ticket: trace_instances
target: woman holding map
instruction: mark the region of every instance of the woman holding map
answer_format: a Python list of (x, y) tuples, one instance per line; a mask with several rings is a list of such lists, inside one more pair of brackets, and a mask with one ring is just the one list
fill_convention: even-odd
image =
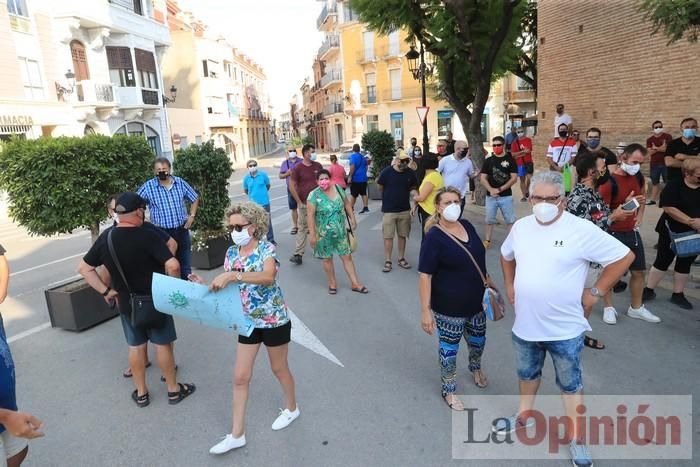
[[(234, 373), (233, 404), (233, 430), (220, 442), (210, 449), (211, 454), (222, 454), (245, 445), (245, 413), (253, 367), (261, 342), (266, 346), (272, 370), (282, 386), (286, 405), (272, 425), (272, 430), (279, 430), (286, 427), (299, 416), (300, 412), (295, 400), (295, 382), (288, 366), (288, 346), (291, 336), (291, 324), (282, 292), (277, 281), (278, 264), (275, 246), (266, 240), (268, 225), (268, 213), (260, 206), (250, 201), (233, 205), (227, 212), (226, 216), (234, 245), (229, 248), (225, 257), (224, 272), (215, 277), (210, 286), (211, 290), (218, 291), (233, 283), (238, 284), (244, 313), (256, 326), (249, 338), (239, 334)], [(201, 277), (191, 273), (188, 279), (201, 284), (205, 283)]]

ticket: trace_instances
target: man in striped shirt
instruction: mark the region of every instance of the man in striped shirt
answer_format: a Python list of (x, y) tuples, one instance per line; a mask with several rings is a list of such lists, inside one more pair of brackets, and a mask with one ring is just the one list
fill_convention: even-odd
[[(164, 230), (177, 242), (178, 248), (176, 257), (181, 267), (181, 278), (186, 280), (191, 271), (191, 242), (189, 230), (194, 220), (199, 203), (198, 194), (188, 183), (181, 178), (170, 174), (171, 166), (170, 162), (167, 158), (159, 157), (154, 162), (155, 177), (147, 181), (139, 188), (138, 193), (148, 204), (151, 222)], [(189, 214), (186, 209), (185, 200), (191, 202)]]

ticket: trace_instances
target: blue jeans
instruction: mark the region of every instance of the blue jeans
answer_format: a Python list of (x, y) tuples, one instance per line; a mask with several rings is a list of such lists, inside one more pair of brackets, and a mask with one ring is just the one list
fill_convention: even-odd
[(584, 344), (584, 333), (574, 338), (565, 340), (536, 342), (522, 340), (513, 333), (512, 340), (516, 356), (516, 363), (518, 378), (522, 381), (535, 381), (540, 379), (546, 353), (549, 352), (553, 362), (557, 385), (562, 393), (572, 394), (581, 391), (583, 387), (582, 379), (581, 354)]
[(263, 206), (263, 207), (266, 211), (268, 214), (268, 226), (267, 239), (268, 241), (274, 243), (274, 241), (275, 243), (272, 223), (271, 214), (270, 215), (271, 209), (270, 204), (268, 204)]
[(516, 218), (514, 209), (512, 196), (499, 196), (497, 197), (487, 196), (485, 201), (486, 207), (486, 224), (496, 224), (496, 216), (499, 208), (503, 216), (504, 220), (507, 224), (512, 224), (515, 222)]
[(181, 274), (182, 279), (186, 280), (191, 272), (191, 242), (190, 231), (182, 227), (177, 227), (179, 228), (164, 229), (177, 243), (176, 258), (180, 264)]

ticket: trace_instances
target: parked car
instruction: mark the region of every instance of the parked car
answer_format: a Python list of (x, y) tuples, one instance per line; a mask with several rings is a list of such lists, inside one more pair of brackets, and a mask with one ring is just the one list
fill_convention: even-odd
[[(350, 170), (350, 157), (353, 152), (351, 149), (346, 149), (341, 152), (338, 156), (338, 163), (344, 167), (346, 174), (349, 174)], [(367, 151), (361, 151), (365, 158), (367, 162), (368, 166), (368, 174), (372, 173), (371, 172), (372, 162), (371, 154)]]

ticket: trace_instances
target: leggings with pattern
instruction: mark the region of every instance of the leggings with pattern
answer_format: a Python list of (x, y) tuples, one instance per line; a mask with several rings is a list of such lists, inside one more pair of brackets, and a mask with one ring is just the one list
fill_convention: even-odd
[(481, 368), (481, 360), (486, 340), (486, 318), (483, 311), (469, 318), (452, 317), (434, 313), (439, 340), (439, 360), (441, 369), (442, 389), (443, 396), (454, 393), (456, 389), (456, 360), (461, 340), (463, 336), (469, 347), (469, 370), (473, 372)]

